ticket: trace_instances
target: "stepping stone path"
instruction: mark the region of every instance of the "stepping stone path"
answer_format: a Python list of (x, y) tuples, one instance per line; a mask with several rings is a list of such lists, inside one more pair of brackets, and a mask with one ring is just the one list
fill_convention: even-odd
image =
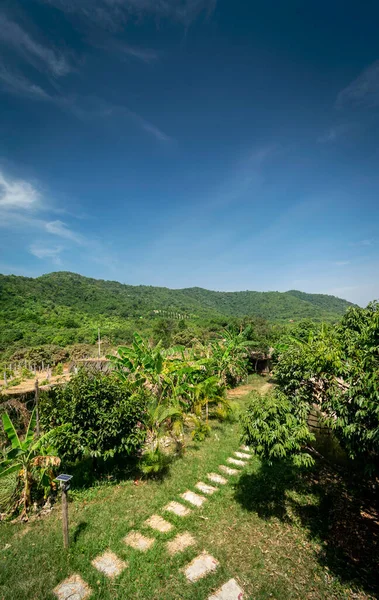
[(237, 583), (235, 579), (231, 579), (218, 590), (215, 594), (210, 596), (207, 600), (243, 600), (244, 596), (244, 593), (240, 586)]
[(158, 515), (152, 515), (146, 522), (145, 520), (145, 525), (149, 526), (151, 528), (163, 533), (167, 533), (173, 529), (173, 525)]
[(183, 499), (197, 507), (200, 507), (206, 500), (206, 498), (193, 492), (188, 490), (184, 493), (180, 495)]
[(113, 578), (121, 573), (123, 569), (127, 567), (127, 563), (119, 559), (114, 553), (108, 551), (103, 554), (97, 557), (92, 561), (92, 565), (97, 569), (102, 572), (109, 577)]
[(59, 584), (53, 591), (59, 600), (84, 600), (90, 596), (92, 592), (91, 588), (86, 584), (78, 574), (74, 574)]
[(234, 455), (241, 459), (248, 459), (248, 461), (251, 457), (251, 455), (243, 452), (239, 452), (238, 451), (234, 452)]
[(217, 569), (219, 562), (215, 558), (208, 554), (204, 551), (191, 562), (184, 570), (185, 575), (188, 581), (195, 582), (200, 579)]
[(195, 540), (189, 532), (182, 533), (184, 534), (179, 534), (172, 540), (166, 543), (168, 552), (172, 555), (184, 551), (188, 547), (192, 546), (196, 544)]
[(221, 471), (229, 475), (236, 475), (240, 474), (240, 471), (236, 469), (232, 468), (229, 467), (224, 465), (220, 465), (219, 468)]
[[(86, 600), (92, 594), (92, 590), (79, 574), (74, 574), (60, 583), (53, 591), (58, 600)], [(204, 551), (192, 560), (183, 570), (188, 581), (195, 582), (217, 569), (219, 562), (212, 556)], [(117, 577), (128, 565), (109, 550), (93, 559), (92, 564), (96, 569), (111, 578)], [(207, 600), (243, 600), (244, 592), (235, 579), (230, 579), (212, 595)], [(123, 540), (125, 544), (138, 551), (145, 552), (155, 543), (156, 539), (147, 537), (136, 531), (130, 531)], [(166, 542), (167, 551), (172, 556), (196, 544), (196, 541), (189, 532), (185, 532)], [(159, 515), (154, 514), (142, 524), (162, 533), (168, 533), (175, 527)], [(251, 458), (249, 446), (240, 445), (242, 452), (238, 451), (233, 453), (237, 458), (229, 457), (226, 462), (241, 467), (245, 467), (247, 463), (245, 461)], [(193, 511), (179, 502), (172, 501), (162, 509), (181, 517), (188, 515)], [(180, 495), (185, 501), (196, 507), (201, 507), (208, 498), (188, 490)], [(199, 481), (194, 487), (206, 495), (211, 495), (221, 488)], [(207, 479), (215, 484), (224, 485), (228, 483), (227, 479), (220, 474), (211, 472), (207, 474)], [(219, 465), (219, 470), (227, 475), (241, 475), (240, 470), (224, 465)]]
[(245, 445), (242, 445), (241, 444), (240, 449), (246, 452), (251, 452), (251, 451), (250, 447)]
[(223, 485), (227, 484), (227, 479), (218, 474), (214, 473), (209, 473), (208, 475), (207, 473), (207, 478), (211, 481), (215, 483), (217, 483)]
[(191, 509), (188, 508), (178, 502), (174, 501), (173, 501), (167, 505), (163, 510), (168, 511), (182, 517), (189, 515), (191, 513)]
[(155, 543), (155, 539), (146, 537), (141, 534), (137, 531), (132, 531), (123, 539), (124, 543), (133, 548), (140, 551), (145, 552)]
[(226, 462), (230, 463), (231, 464), (243, 467), (247, 464), (243, 461), (238, 459), (235, 459), (231, 457), (229, 457)]
[(211, 495), (215, 492), (218, 491), (219, 488), (212, 486), (202, 482), (199, 482), (194, 486), (201, 491), (206, 494)]

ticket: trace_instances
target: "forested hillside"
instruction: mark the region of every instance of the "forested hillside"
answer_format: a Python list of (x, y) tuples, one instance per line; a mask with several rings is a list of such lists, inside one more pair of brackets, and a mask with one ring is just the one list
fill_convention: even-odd
[(111, 343), (128, 342), (136, 328), (146, 330), (162, 317), (196, 323), (203, 321), (221, 323), (236, 317), (249, 317), (262, 318), (274, 322), (297, 321), (304, 318), (310, 318), (316, 321), (337, 321), (346, 311), (350, 303), (335, 297), (294, 291), (284, 292), (217, 292), (199, 288), (175, 290), (160, 287), (123, 285), (117, 282), (91, 279), (69, 272), (55, 272), (34, 279), (16, 276), (0, 276), (0, 351), (49, 344), (64, 346), (76, 343), (94, 344), (98, 325)]

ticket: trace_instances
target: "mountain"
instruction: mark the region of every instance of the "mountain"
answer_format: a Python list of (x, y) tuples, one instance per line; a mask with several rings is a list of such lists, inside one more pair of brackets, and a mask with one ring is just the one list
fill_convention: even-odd
[(149, 286), (131, 286), (112, 281), (97, 280), (68, 272), (54, 272), (34, 279), (25, 277), (0, 275), (0, 350), (6, 350), (10, 345), (17, 347), (53, 343), (62, 346), (78, 342), (94, 343), (98, 326), (105, 327), (110, 339), (120, 340), (129, 338), (130, 330), (135, 328), (137, 318), (143, 330), (143, 323), (159, 317), (184, 316), (190, 319), (214, 319), (249, 316), (262, 317), (271, 321), (285, 321), (309, 318), (319, 321), (336, 321), (344, 314), (351, 303), (333, 296), (305, 293), (294, 290), (286, 292), (256, 292), (252, 291), (230, 292), (212, 291), (200, 288), (174, 289)]

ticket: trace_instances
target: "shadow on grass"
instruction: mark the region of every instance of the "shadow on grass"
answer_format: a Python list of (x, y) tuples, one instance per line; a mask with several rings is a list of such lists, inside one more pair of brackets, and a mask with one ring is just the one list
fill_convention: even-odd
[(73, 544), (74, 543), (76, 543), (81, 534), (87, 529), (88, 525), (89, 524), (85, 521), (81, 521), (81, 522), (77, 524), (71, 535), (72, 535)]
[(379, 548), (379, 513), (374, 488), (364, 487), (361, 481), (351, 475), (336, 473), (323, 465), (319, 464), (310, 472), (283, 463), (271, 466), (263, 463), (256, 473), (242, 475), (236, 487), (236, 499), (247, 510), (255, 512), (264, 520), (275, 518), (288, 523), (300, 523), (310, 538), (322, 546), (316, 557), (322, 566), (326, 567), (341, 581), (366, 592), (379, 594), (378, 564)]

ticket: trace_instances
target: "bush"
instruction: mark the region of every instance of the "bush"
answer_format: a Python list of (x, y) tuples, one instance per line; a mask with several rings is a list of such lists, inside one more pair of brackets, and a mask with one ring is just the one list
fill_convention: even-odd
[(106, 460), (118, 455), (133, 455), (140, 449), (145, 439), (145, 428), (143, 424), (145, 413), (146, 399), (142, 392), (133, 394), (118, 380), (112, 375), (108, 375), (98, 372), (89, 372), (82, 369), (73, 377), (67, 385), (54, 388), (48, 392), (41, 393), (40, 408), (41, 425), (46, 430), (61, 425), (67, 426), (55, 436), (54, 444), (59, 454), (63, 459), (70, 461), (88, 456), (99, 458)]
[(310, 454), (304, 451), (306, 447), (314, 438), (307, 425), (308, 406), (304, 403), (293, 404), (282, 392), (276, 390), (263, 396), (256, 392), (252, 397), (251, 402), (242, 418), (243, 437), (246, 444), (250, 445), (258, 456), (270, 463), (286, 458), (291, 458), (294, 464), (308, 466), (312, 465), (314, 461)]

